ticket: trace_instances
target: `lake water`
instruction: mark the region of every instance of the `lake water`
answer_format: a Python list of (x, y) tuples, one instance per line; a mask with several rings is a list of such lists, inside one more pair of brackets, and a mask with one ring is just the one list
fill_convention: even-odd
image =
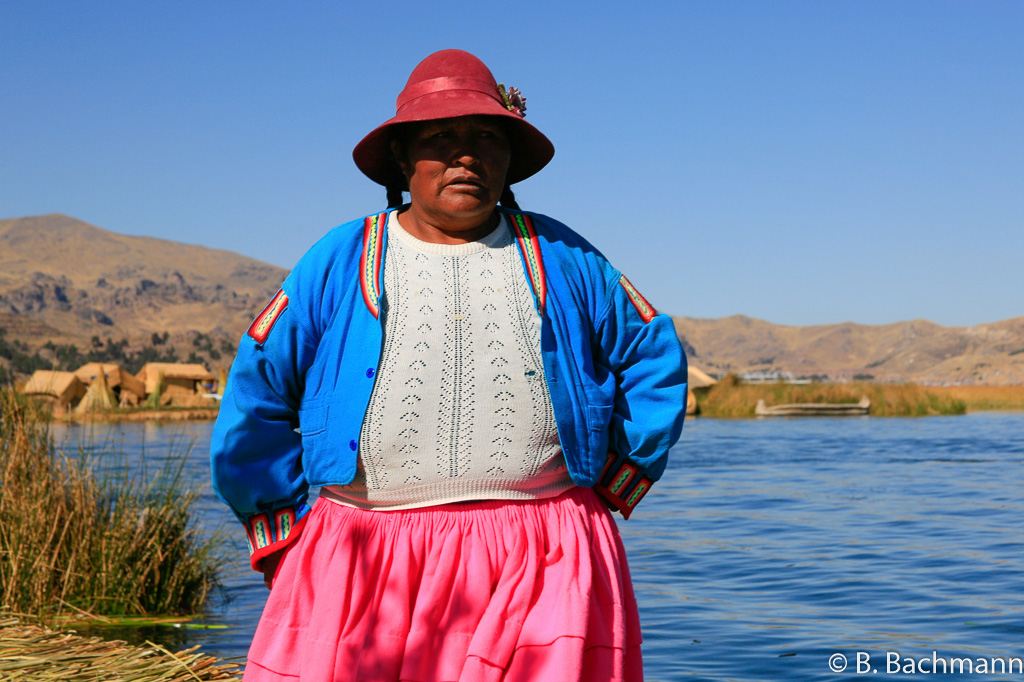
[[(832, 680), (917, 673), (957, 679), (1024, 680), (1020, 667), (1024, 650), (1024, 413), (979, 413), (959, 417), (726, 420), (690, 419), (665, 474), (629, 521), (619, 523), (627, 547), (644, 630), (645, 669), (647, 680)], [(144, 449), (147, 462), (191, 446), (189, 475), (207, 490), (199, 511), (204, 528), (229, 527), (238, 566), (227, 573), (226, 601), (214, 607), (205, 622), (229, 627), (220, 630), (143, 632), (178, 646), (201, 644), (206, 651), (224, 657), (244, 657), (267, 592), (258, 576), (248, 569), (244, 539), (209, 488), (206, 452), (212, 424), (77, 426), (58, 433), (73, 442), (118, 442), (128, 453)], [(1013, 673), (962, 675), (954, 658), (969, 659), (971, 667), (1011, 665)]]

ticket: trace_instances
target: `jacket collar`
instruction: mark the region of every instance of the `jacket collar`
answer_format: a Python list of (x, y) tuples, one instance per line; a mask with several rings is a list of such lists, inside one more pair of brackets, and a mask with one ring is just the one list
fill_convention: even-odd
[[(389, 211), (368, 216), (364, 219), (362, 249), (359, 272), (360, 285), (364, 301), (369, 312), (379, 320), (383, 271), (382, 266), (386, 241), (386, 228)], [(531, 216), (521, 212), (502, 210), (507, 217), (520, 254), (525, 273), (533, 294), (535, 305), (540, 314), (544, 316), (547, 294), (546, 276), (537, 232)]]

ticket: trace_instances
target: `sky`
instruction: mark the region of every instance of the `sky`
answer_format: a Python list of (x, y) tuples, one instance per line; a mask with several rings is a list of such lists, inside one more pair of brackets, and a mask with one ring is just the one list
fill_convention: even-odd
[(0, 1), (0, 219), (60, 212), (117, 233), (149, 236), (225, 249), (288, 268), (329, 228), (384, 208), (385, 192), (355, 169), (350, 150), (365, 134), (394, 114), (394, 101), (416, 63), (435, 50), (456, 47), (477, 54), (506, 85), (519, 87), (528, 100), (527, 120), (553, 140), (557, 154), (546, 169), (514, 187), (521, 207), (555, 217), (586, 236), (662, 313), (712, 319), (741, 314), (787, 325), (880, 324), (923, 318), (945, 325), (970, 326), (1024, 314), (1024, 2), (936, 0), (568, 2), (286, 2), (282, 0), (109, 2)]

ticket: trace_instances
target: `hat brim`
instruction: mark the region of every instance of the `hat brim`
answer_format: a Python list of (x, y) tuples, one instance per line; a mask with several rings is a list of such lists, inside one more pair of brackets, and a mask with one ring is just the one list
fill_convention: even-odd
[(404, 106), (399, 114), (380, 125), (363, 138), (353, 150), (353, 158), (358, 168), (373, 181), (384, 186), (405, 186), (405, 179), (393, 158), (390, 146), (394, 133), (394, 127), (401, 124), (474, 115), (499, 116), (505, 123), (510, 140), (511, 156), (506, 178), (507, 184), (513, 184), (532, 176), (544, 167), (554, 155), (554, 147), (548, 138), (517, 114), (510, 111), (494, 99), (482, 93), (464, 90), (445, 90), (424, 95)]

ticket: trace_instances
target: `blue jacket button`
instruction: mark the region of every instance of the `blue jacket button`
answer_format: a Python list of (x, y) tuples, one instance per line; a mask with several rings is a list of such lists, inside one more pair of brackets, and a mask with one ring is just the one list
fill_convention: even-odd
[(358, 445), (356, 440), (351, 440), (349, 444), (350, 449), (354, 451), (357, 450)]
[(367, 378), (373, 378), (375, 374), (375, 370), (374, 368), (371, 368), (367, 369), (366, 374)]

